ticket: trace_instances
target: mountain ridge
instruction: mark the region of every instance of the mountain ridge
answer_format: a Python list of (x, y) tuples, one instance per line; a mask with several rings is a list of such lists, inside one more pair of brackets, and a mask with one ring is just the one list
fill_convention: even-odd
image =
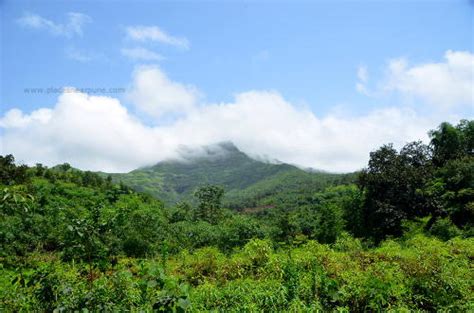
[(225, 188), (226, 194), (224, 199), (227, 206), (238, 209), (249, 206), (262, 204), (269, 205), (269, 199), (276, 194), (283, 192), (290, 195), (303, 190), (307, 193), (318, 190), (336, 180), (344, 178), (344, 174), (335, 174), (312, 170), (305, 170), (293, 165), (281, 162), (267, 162), (253, 158), (240, 150), (231, 142), (227, 141), (194, 149), (183, 147), (178, 152), (180, 158), (164, 160), (151, 166), (139, 168), (128, 173), (116, 174), (110, 174), (115, 181), (121, 181), (138, 191), (145, 192), (159, 198), (170, 206), (179, 201), (193, 201), (192, 195), (195, 189), (206, 184), (220, 185)]

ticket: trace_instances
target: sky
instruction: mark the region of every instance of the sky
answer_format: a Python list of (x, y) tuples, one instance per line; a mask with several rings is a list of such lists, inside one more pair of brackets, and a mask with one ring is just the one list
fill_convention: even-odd
[(369, 152), (386, 143), (393, 143), (398, 148), (413, 140), (428, 141), (427, 132), (443, 121), (455, 123), (464, 118), (472, 119), (474, 113), (474, 5), (472, 1), (229, 1), (133, 1), (4, 1), (0, 2), (1, 17), (0, 154), (12, 153), (20, 163), (53, 165), (65, 162), (82, 169), (122, 172), (177, 157), (181, 146), (197, 147), (230, 140), (249, 155), (335, 172), (356, 171), (367, 164)]

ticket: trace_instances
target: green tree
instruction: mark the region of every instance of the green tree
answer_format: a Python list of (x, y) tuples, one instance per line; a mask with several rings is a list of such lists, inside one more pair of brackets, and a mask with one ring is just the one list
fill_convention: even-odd
[(45, 172), (47, 169), (44, 165), (40, 163), (36, 163), (36, 167), (35, 165), (36, 171), (36, 176), (42, 177), (45, 173)]
[(435, 130), (430, 131), (429, 134), (431, 138), (431, 146), (433, 150), (433, 161), (436, 166), (440, 167), (450, 160), (456, 159), (468, 155), (472, 156), (474, 153), (474, 121), (462, 120), (456, 127), (447, 122), (443, 123)]
[(228, 218), (227, 218), (218, 225), (220, 235), (217, 243), (220, 248), (225, 251), (230, 251), (234, 248), (239, 246), (243, 246), (250, 240), (254, 238), (263, 238), (264, 234), (257, 220), (245, 215), (235, 214)]
[(420, 192), (432, 176), (432, 168), (429, 148), (420, 142), (415, 142), (405, 145), (399, 153), (390, 145), (385, 145), (376, 151), (371, 153), (368, 167), (360, 173), (358, 182), (360, 187), (365, 193), (364, 215), (366, 224), (365, 228), (378, 240), (383, 239), (386, 235), (399, 236), (403, 233), (401, 223), (403, 219), (412, 219), (416, 217), (424, 216), (430, 213), (427, 198)]
[(439, 188), (435, 198), (442, 208), (440, 214), (437, 214), (435, 217), (448, 215), (457, 226), (462, 227), (469, 225), (473, 226), (474, 216), (474, 157), (464, 156), (466, 157), (447, 161), (445, 165), (441, 168), (437, 169), (436, 174), (436, 179), (432, 181), (431, 186), (438, 184)]
[(221, 218), (223, 214), (222, 209), (222, 198), (224, 194), (224, 189), (219, 186), (207, 185), (197, 189), (193, 195), (199, 200), (196, 216), (199, 220), (200, 219), (207, 221), (212, 224), (216, 224)]
[(62, 170), (60, 171), (66, 172), (72, 169), (72, 166), (68, 163), (64, 163), (62, 164), (57, 166), (59, 170)]
[(12, 154), (4, 156), (0, 156), (0, 184), (5, 185), (10, 185), (19, 184), (23, 183), (27, 181), (29, 177), (27, 171), (28, 167), (25, 165), (15, 166), (15, 159)]
[(194, 212), (190, 204), (186, 202), (183, 201), (176, 204), (175, 208), (172, 211), (169, 218), (171, 223), (174, 223), (182, 221), (188, 221), (192, 220), (192, 219)]
[(455, 127), (448, 123), (442, 123), (437, 129), (430, 132), (431, 142), (430, 144), (433, 150), (433, 161), (436, 166), (435, 178), (427, 184), (425, 191), (430, 194), (432, 199), (435, 204), (436, 209), (433, 213), (433, 217), (428, 226), (428, 228), (433, 226), (438, 218), (448, 216), (450, 217), (454, 224), (460, 227), (467, 227), (472, 226), (474, 218), (474, 121), (462, 120)]

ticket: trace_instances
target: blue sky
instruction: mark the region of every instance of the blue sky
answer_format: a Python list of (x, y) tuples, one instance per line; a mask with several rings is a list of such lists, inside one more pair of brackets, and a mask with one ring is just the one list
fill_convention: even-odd
[[(294, 108), (307, 111), (322, 120), (334, 112), (353, 118), (367, 116), (379, 109), (412, 109), (418, 114), (434, 111), (429, 102), (438, 94), (429, 95), (422, 87), (407, 87), (408, 82), (417, 85), (407, 76), (422, 65), (447, 63), (447, 51), (473, 54), (473, 5), (468, 1), (381, 1), (271, 2), (263, 1), (231, 2), (197, 1), (175, 2), (136, 1), (2, 1), (0, 7), (2, 16), (1, 81), (0, 99), (2, 116), (14, 108), (26, 115), (42, 108), (54, 108), (60, 94), (27, 94), (24, 88), (42, 88), (70, 86), (80, 88), (103, 88), (124, 87), (128, 92), (106, 95), (115, 98), (147, 127), (174, 124), (182, 114), (152, 115), (149, 108), (144, 110), (129, 93), (136, 82), (133, 77), (142, 66), (151, 64), (171, 82), (194, 89), (198, 100), (191, 100), (190, 106), (206, 107), (211, 104), (236, 102), (235, 96), (246, 91), (269, 91), (277, 93)], [(467, 99), (465, 95), (441, 95), (450, 105), (444, 107), (437, 116), (472, 117), (473, 101)], [(130, 38), (130, 27), (146, 27), (160, 30), (173, 40)], [(391, 85), (387, 82), (393, 80), (390, 63), (402, 59), (406, 62), (402, 70), (407, 74)], [(78, 24), (71, 26), (71, 13), (80, 15)], [(149, 56), (138, 58), (129, 56), (139, 50)], [(41, 155), (40, 159), (51, 163), (58, 159)], [(259, 144), (246, 143), (244, 139), (242, 145), (250, 150)], [(4, 137), (4, 151), (17, 151), (13, 147), (9, 148)], [(362, 78), (364, 87), (357, 90), (356, 85)], [(276, 151), (270, 149), (256, 154), (271, 154)], [(286, 153), (276, 152), (278, 158), (285, 158)], [(472, 83), (472, 66), (471, 73), (468, 83)], [(289, 156), (288, 161), (299, 162)]]

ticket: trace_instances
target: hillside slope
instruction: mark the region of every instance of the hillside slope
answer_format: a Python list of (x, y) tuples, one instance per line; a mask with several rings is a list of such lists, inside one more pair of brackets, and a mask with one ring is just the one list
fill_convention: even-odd
[(192, 201), (192, 194), (197, 187), (207, 184), (222, 185), (226, 191), (225, 202), (227, 206), (237, 209), (262, 205), (273, 204), (278, 194), (284, 193), (287, 198), (295, 194), (310, 194), (332, 183), (341, 183), (352, 180), (353, 175), (343, 175), (320, 172), (308, 172), (292, 165), (282, 163), (276, 164), (256, 160), (248, 156), (231, 143), (228, 142), (206, 147), (199, 153), (189, 150), (183, 151), (181, 159), (164, 161), (150, 167), (141, 168), (125, 174), (112, 174), (113, 180), (122, 182), (138, 191), (147, 192), (171, 205), (180, 200)]

